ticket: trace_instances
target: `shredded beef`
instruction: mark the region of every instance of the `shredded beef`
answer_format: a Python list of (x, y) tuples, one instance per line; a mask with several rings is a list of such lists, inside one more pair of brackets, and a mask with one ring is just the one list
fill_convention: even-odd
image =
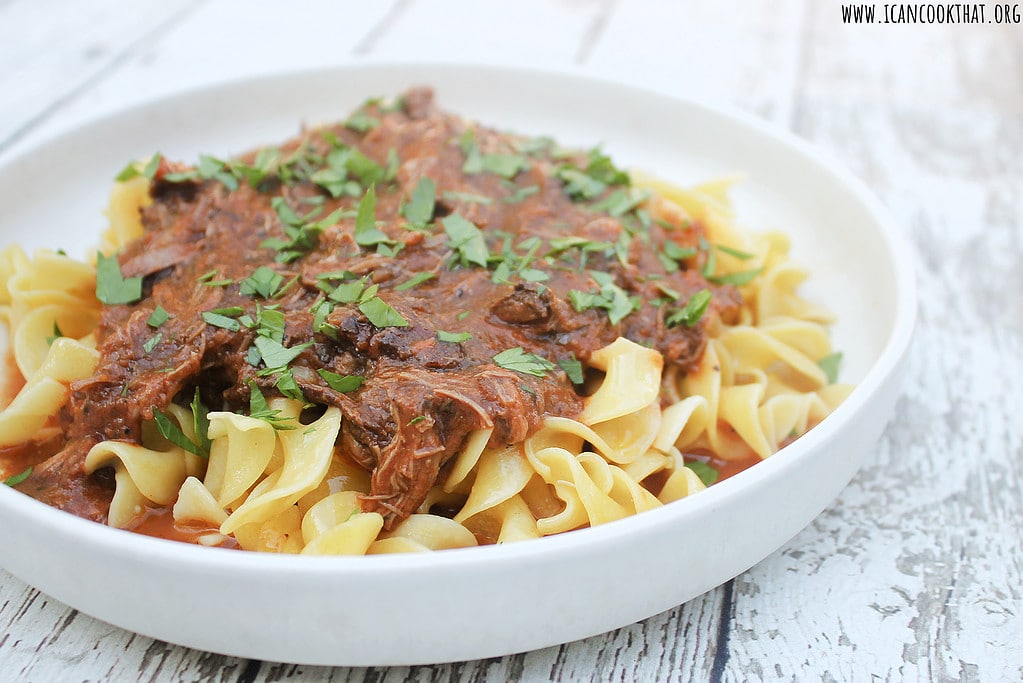
[[(344, 417), (338, 443), (342, 452), (372, 473), (372, 488), (362, 507), (383, 513), (388, 528), (413, 512), (472, 430), (493, 429), (491, 444), (517, 443), (537, 430), (547, 415), (578, 415), (584, 399), (558, 364), (579, 362), (584, 370), (592, 353), (622, 336), (662, 351), (668, 364), (690, 369), (704, 350), (707, 326), (734, 313), (740, 300), (734, 288), (710, 285), (699, 273), (702, 252), (674, 263), (660, 252), (667, 241), (695, 251), (703, 231), (698, 224), (666, 226), (638, 213), (599, 206), (617, 190), (613, 181), (595, 197), (573, 196), (564, 164), (587, 171), (586, 154), (565, 155), (552, 145), (526, 145), (529, 141), (487, 129), (438, 111), (427, 88), (405, 93), (402, 108), (367, 105), (363, 112), (376, 126), (317, 128), (282, 146), (278, 171), (252, 185), (243, 180), (234, 190), (217, 178), (181, 178), (184, 167), (163, 163), (152, 186), (153, 204), (142, 211), (144, 235), (118, 255), (124, 276), (144, 276), (143, 298), (134, 304), (105, 306), (98, 332), (100, 360), (93, 377), (75, 383), (63, 416), (64, 448), (38, 468), (23, 491), (97, 521), (105, 518), (110, 485), (94, 486), (90, 504), (60, 493), (64, 481), (82, 478), (83, 461), (90, 447), (106, 438), (139, 442), (142, 422), (174, 400), (187, 402), (197, 387), (210, 408), (246, 412), (253, 383), (268, 397), (280, 392), (280, 374), (266, 373), (251, 354), (259, 331), (243, 325), (233, 330), (204, 321), (203, 312), (230, 311), (232, 319), (257, 318), (262, 307), (274, 307), (284, 315), (283, 347), (307, 345), (287, 368), (307, 402), (339, 407)], [(323, 163), (342, 150), (356, 150), (392, 176), (376, 179), (376, 226), (384, 235), (381, 245), (357, 243), (355, 211), (369, 182), (352, 192), (325, 193), (322, 177), (301, 173), (301, 163)], [(282, 196), (295, 214), (322, 217), (341, 207), (348, 210), (314, 237), (312, 246), (284, 259), (280, 242), (289, 240), (276, 199)], [(331, 288), (363, 279), (408, 325), (375, 326), (356, 302), (337, 295)], [(482, 229), (491, 258), (486, 268), (466, 260), (443, 226), (443, 218), (457, 215)], [(430, 224), (412, 226), (401, 213), (422, 178), (435, 182), (437, 203)], [(666, 313), (706, 287), (715, 294), (708, 313), (696, 325), (668, 325)], [(516, 346), (555, 364), (539, 376), (499, 366), (493, 357)], [(608, 307), (578, 299), (602, 291), (592, 272), (602, 273), (635, 309), (613, 321)], [(288, 285), (269, 299), (243, 291), (240, 284), (262, 265), (274, 269)], [(517, 156), (528, 163), (511, 171), (469, 167), (487, 155)], [(358, 390), (341, 393), (320, 372), (365, 378)], [(171, 316), (157, 330), (146, 323), (158, 305)], [(325, 299), (333, 307), (316, 328), (314, 307)], [(463, 341), (440, 341), (438, 332), (472, 334)], [(430, 276), (415, 286), (401, 286), (422, 273)], [(144, 348), (157, 332), (162, 336), (155, 346)]]

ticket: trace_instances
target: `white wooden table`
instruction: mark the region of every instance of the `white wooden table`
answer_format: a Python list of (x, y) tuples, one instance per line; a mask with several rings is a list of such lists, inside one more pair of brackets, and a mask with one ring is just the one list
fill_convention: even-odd
[[(231, 658), (180, 648), (122, 631), (69, 609), (0, 571), (0, 680), (73, 680), (503, 680), (507, 679), (784, 680), (1019, 680), (1023, 675), (1023, 433), (1019, 411), (1023, 403), (1023, 23), (846, 25), (838, 2), (808, 0), (689, 2), (646, 0), (383, 0), (378, 2), (165, 0), (155, 4), (111, 0), (0, 0), (0, 162), (32, 143), (94, 116), (179, 89), (256, 74), (341, 63), (406, 60), (461, 61), (567, 68), (736, 105), (815, 142), (861, 177), (889, 207), (916, 248), (921, 304), (905, 394), (887, 431), (857, 478), (817, 520), (779, 551), (728, 584), (657, 617), (592, 639), (502, 659), (429, 667), (381, 669), (321, 669)], [(984, 19), (994, 19), (994, 3), (987, 4)]]

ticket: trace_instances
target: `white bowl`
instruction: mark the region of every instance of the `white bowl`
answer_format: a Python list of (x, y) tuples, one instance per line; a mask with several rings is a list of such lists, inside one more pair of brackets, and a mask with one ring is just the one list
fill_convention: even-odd
[(0, 485), (0, 513), (4, 530), (0, 565), (24, 581), (91, 616), (151, 637), (229, 655), (306, 664), (367, 665), (431, 663), (496, 656), (558, 644), (633, 623), (687, 601), (744, 571), (784, 544), (835, 499), (875, 444), (899, 394), (900, 363), (912, 333), (916, 300), (910, 255), (891, 220), (861, 184), (793, 137), (740, 114), (625, 86), (556, 73), (461, 66), (370, 65), (266, 78), (185, 93), (90, 123), (24, 154), (0, 169), (0, 244), (60, 247), (79, 255), (97, 241), (111, 179), (127, 160), (160, 151), (171, 158), (192, 159), (201, 151), (224, 156), (293, 135), (300, 124), (340, 119), (368, 96), (395, 94), (414, 84), (435, 85), (441, 107), (495, 126), (529, 134), (552, 134), (564, 143), (588, 146), (600, 142), (620, 165), (640, 167), (685, 184), (737, 171), (746, 177), (734, 193), (740, 220), (751, 229), (781, 228), (793, 238), (794, 256), (813, 272), (804, 293), (838, 313), (834, 344), (845, 354), (842, 380), (858, 384), (848, 400), (815, 429), (773, 457), (699, 495), (611, 524), (526, 543), (412, 555), (330, 558), (276, 556), (198, 547), (136, 535), (78, 519)]

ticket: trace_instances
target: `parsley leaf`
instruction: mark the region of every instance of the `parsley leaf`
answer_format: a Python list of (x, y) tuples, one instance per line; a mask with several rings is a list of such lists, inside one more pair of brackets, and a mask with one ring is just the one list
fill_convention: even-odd
[(147, 354), (151, 353), (162, 340), (164, 334), (158, 333), (143, 343), (143, 351)]
[(614, 283), (610, 275), (597, 271), (591, 271), (591, 274), (600, 286), (598, 292), (585, 292), (578, 290), (570, 290), (568, 294), (570, 302), (577, 311), (583, 311), (594, 308), (600, 308), (606, 310), (611, 324), (616, 324), (637, 309), (642, 302), (635, 297), (630, 297), (621, 287)]
[(379, 297), (374, 296), (361, 302), (358, 307), (361, 312), (365, 315), (373, 325), (379, 328), (390, 327), (404, 327), (409, 325), (408, 321), (399, 313)]
[(701, 461), (693, 461), (691, 462), (686, 462), (685, 466), (693, 471), (705, 486), (710, 486), (718, 480), (719, 476), (719, 472), (708, 464)]
[(449, 241), (449, 246), (459, 254), (462, 265), (466, 265), (470, 263), (486, 268), (489, 257), (489, 252), (482, 233), (477, 226), (457, 213), (453, 213), (444, 218), (442, 222)]
[(152, 313), (147, 320), (147, 325), (154, 328), (158, 328), (164, 324), (171, 316), (162, 306), (157, 305)]
[(186, 436), (181, 429), (174, 421), (159, 410), (154, 408), (154, 419), (159, 433), (170, 442), (186, 451), (205, 458), (209, 458), (209, 453)]
[(576, 385), (581, 385), (584, 381), (584, 375), (581, 362), (573, 354), (568, 358), (558, 360), (558, 365), (563, 369), (571, 382)]
[(437, 337), (439, 341), (453, 343), (462, 343), (472, 338), (471, 333), (465, 332), (460, 332), (460, 333), (437, 330)]
[(361, 387), (364, 381), (363, 376), (351, 375), (342, 375), (324, 369), (320, 369), (316, 371), (326, 382), (330, 388), (340, 393), (346, 393), (354, 391)]
[(254, 344), (258, 350), (269, 372), (284, 368), (307, 348), (311, 346), (313, 342), (307, 342), (294, 347), (284, 347), (282, 343), (267, 336), (259, 335), (254, 339)]
[(277, 293), (283, 281), (283, 276), (267, 266), (261, 265), (248, 277), (241, 281), (240, 288), (240, 294), (250, 296), (257, 294), (265, 299), (269, 299)]
[(838, 380), (839, 369), (843, 356), (842, 352), (835, 352), (818, 360), (817, 364), (825, 373), (829, 384), (835, 384)]
[(32, 473), (33, 467), (30, 466), (22, 472), (8, 477), (4, 480), (4, 484), (11, 487), (17, 486), (27, 480)]
[(380, 125), (380, 120), (364, 112), (356, 112), (345, 121), (343, 125), (351, 130), (361, 133), (365, 133), (375, 128)]
[(554, 369), (555, 365), (545, 358), (536, 354), (527, 352), (521, 347), (514, 347), (501, 352), (493, 357), (493, 361), (500, 367), (533, 376), (542, 377), (550, 370)]
[(712, 296), (710, 291), (706, 289), (702, 289), (691, 296), (685, 305), (681, 308), (669, 313), (665, 320), (668, 327), (674, 327), (683, 324), (687, 327), (694, 327), (702, 317), (706, 311), (711, 300)]
[(405, 291), (413, 288), (426, 281), (437, 277), (433, 272), (418, 272), (406, 281), (393, 288), (397, 291)]
[(424, 176), (418, 182), (411, 194), (410, 201), (403, 208), (402, 212), (409, 223), (419, 226), (425, 226), (432, 221), (435, 208), (436, 196), (436, 186), (433, 180)]
[(124, 182), (140, 176), (151, 180), (154, 178), (162, 160), (162, 154), (156, 153), (150, 157), (145, 164), (138, 160), (130, 162), (115, 176), (115, 181), (120, 182)]
[(271, 410), (266, 399), (254, 381), (250, 381), (250, 416), (254, 418), (263, 420), (269, 423), (277, 430), (292, 430), (296, 428), (294, 422), (286, 418), (280, 418), (280, 410)]
[(505, 203), (513, 204), (522, 202), (528, 197), (540, 191), (539, 185), (528, 185), (516, 189), (510, 194), (502, 199), (501, 201)]
[(60, 329), (56, 320), (53, 320), (53, 334), (47, 337), (46, 341), (48, 345), (52, 345), (54, 341), (59, 338), (63, 337), (64, 335)]
[(375, 213), (376, 201), (375, 187), (371, 185), (367, 190), (359, 204), (357, 212), (354, 235), (356, 243), (362, 246), (371, 246), (379, 244), (391, 244), (395, 243), (387, 235), (376, 227)]
[(142, 277), (123, 277), (118, 260), (116, 256), (106, 257), (101, 253), (97, 253), (97, 273), (96, 296), (103, 304), (110, 305), (134, 303), (142, 298)]
[(740, 286), (748, 284), (750, 282), (762, 272), (762, 268), (759, 268), (751, 270), (741, 271), (723, 275), (712, 275), (707, 277), (707, 280), (716, 284)]
[(198, 386), (196, 387), (191, 405), (193, 416), (193, 428), (200, 447), (208, 454), (211, 447), (211, 441), (208, 436), (209, 423), (208, 414), (208, 410), (202, 402)]
[(202, 318), (210, 325), (228, 330), (234, 332), (241, 330), (241, 323), (237, 320), (222, 314), (211, 311), (202, 312)]

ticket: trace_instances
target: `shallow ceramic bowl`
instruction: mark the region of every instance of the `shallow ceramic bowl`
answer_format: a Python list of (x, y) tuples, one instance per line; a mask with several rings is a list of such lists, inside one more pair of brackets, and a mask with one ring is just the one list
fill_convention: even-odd
[(837, 312), (834, 343), (845, 355), (842, 380), (858, 384), (849, 399), (823, 423), (773, 457), (699, 495), (619, 522), (527, 543), (413, 555), (331, 558), (262, 555), (198, 547), (135, 535), (78, 519), (0, 485), (0, 513), (4, 531), (0, 565), (27, 583), (91, 616), (160, 640), (237, 656), (310, 664), (361, 665), (428, 663), (490, 657), (558, 644), (627, 625), (678, 605), (726, 581), (760, 561), (800, 531), (837, 496), (875, 445), (899, 393), (899, 367), (913, 327), (915, 304), (911, 260), (890, 219), (859, 183), (798, 140), (745, 116), (627, 86), (554, 73), (460, 66), (400, 66), (374, 65), (273, 77), (185, 93), (96, 121), (37, 147), (0, 169), (0, 244), (59, 247), (81, 256), (96, 241), (111, 180), (127, 160), (160, 151), (170, 158), (193, 159), (200, 151), (225, 156), (294, 135), (299, 126), (342, 118), (368, 96), (397, 94), (412, 84), (433, 84), (442, 107), (497, 127), (528, 134), (551, 134), (567, 145), (602, 145), (620, 165), (642, 168), (684, 184), (739, 171), (745, 178), (733, 195), (741, 222), (752, 229), (782, 229), (792, 237), (794, 257), (813, 272), (803, 294)]

